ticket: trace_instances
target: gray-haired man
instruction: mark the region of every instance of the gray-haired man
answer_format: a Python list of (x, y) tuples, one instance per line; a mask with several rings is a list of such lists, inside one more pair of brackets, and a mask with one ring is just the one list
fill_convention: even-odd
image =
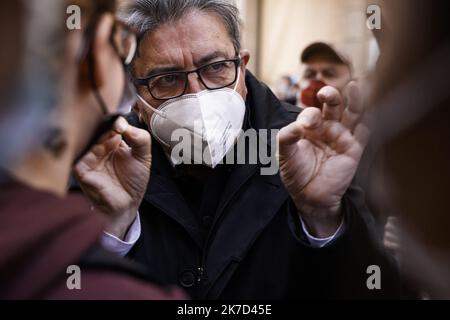
[[(127, 22), (139, 31), (141, 42), (132, 72), (141, 100), (136, 109), (135, 122), (149, 129), (153, 137), (153, 167), (148, 187), (134, 183), (133, 168), (126, 168), (126, 161), (110, 150), (91, 171), (78, 172), (87, 179), (82, 182), (95, 204), (111, 215), (113, 222), (104, 239), (105, 245), (117, 253), (126, 254), (145, 265), (149, 273), (165, 282), (182, 286), (195, 298), (255, 299), (355, 297), (360, 298), (396, 297), (397, 285), (395, 273), (369, 235), (367, 220), (369, 215), (358, 190), (350, 186), (368, 137), (367, 128), (359, 123), (362, 108), (351, 100), (348, 108), (340, 108), (343, 100), (338, 91), (330, 87), (324, 88), (319, 95), (325, 106), (322, 112), (315, 108), (306, 109), (299, 116), (296, 108), (280, 103), (270, 91), (245, 69), (251, 54), (241, 49), (238, 9), (225, 0), (139, 0), (130, 2), (126, 11)], [(237, 164), (227, 157), (226, 165), (219, 162), (232, 151), (238, 136), (235, 129), (263, 131), (280, 128), (278, 156), (281, 173), (269, 176), (261, 175), (262, 163)], [(173, 133), (182, 128), (199, 139), (205, 159), (194, 159), (198, 145), (192, 144), (193, 153), (173, 155), (178, 141), (172, 141)], [(368, 267), (375, 264), (381, 267), (382, 290), (369, 290), (367, 285)], [(256, 149), (267, 148), (273, 151), (271, 139), (261, 139), (256, 144), (249, 141), (242, 150), (238, 148), (237, 157)], [(143, 201), (132, 196), (147, 188)], [(113, 162), (115, 166), (101, 166), (106, 161)], [(118, 168), (112, 172), (104, 172), (107, 168)], [(354, 84), (350, 91), (356, 95)]]

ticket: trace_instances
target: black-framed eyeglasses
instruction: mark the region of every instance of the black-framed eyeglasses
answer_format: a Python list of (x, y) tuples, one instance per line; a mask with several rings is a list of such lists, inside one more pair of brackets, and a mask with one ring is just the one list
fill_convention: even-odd
[[(115, 18), (109, 41), (122, 61), (126, 66), (130, 64), (136, 53), (137, 49), (137, 34), (135, 30), (119, 20)], [(81, 51), (79, 58), (80, 62), (85, 60), (86, 58), (92, 60), (92, 44), (94, 33), (98, 23), (98, 19), (94, 19), (88, 26), (85, 33), (84, 45)]]
[(179, 71), (163, 73), (146, 78), (134, 80), (136, 86), (146, 86), (151, 96), (156, 100), (160, 100), (164, 101), (177, 98), (185, 95), (187, 89), (189, 84), (189, 74), (196, 73), (204, 87), (209, 90), (219, 90), (233, 85), (237, 80), (238, 74), (238, 70), (241, 64), (241, 57), (213, 62), (191, 71)]

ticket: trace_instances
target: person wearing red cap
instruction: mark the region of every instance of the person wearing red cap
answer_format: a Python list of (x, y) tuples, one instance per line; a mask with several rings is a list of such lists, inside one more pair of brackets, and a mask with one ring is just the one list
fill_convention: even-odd
[(299, 103), (300, 107), (316, 107), (321, 108), (321, 105), (317, 98), (317, 94), (322, 87), (327, 86), (331, 86), (342, 92), (347, 85), (352, 79), (352, 65), (350, 59), (344, 54), (333, 46), (322, 42), (316, 42), (305, 48), (301, 55), (302, 70), (301, 79), (299, 87), (300, 92)]

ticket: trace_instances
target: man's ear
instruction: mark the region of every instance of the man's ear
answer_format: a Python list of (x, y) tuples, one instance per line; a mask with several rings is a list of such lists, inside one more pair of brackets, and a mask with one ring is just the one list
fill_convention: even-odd
[(99, 19), (93, 40), (92, 45), (92, 57), (93, 65), (89, 66), (94, 69), (92, 70), (95, 83), (98, 89), (102, 87), (106, 77), (108, 68), (115, 57), (114, 49), (112, 47), (110, 43), (110, 39), (114, 22), (114, 18), (112, 14), (103, 14)]
[(245, 69), (248, 64), (250, 60), (250, 52), (247, 50), (241, 50), (240, 53), (242, 63), (242, 67), (243, 67), (245, 71)]
[(145, 123), (144, 120), (143, 116), (142, 115), (141, 109), (138, 104), (137, 102), (132, 108), (132, 110), (136, 115), (137, 113), (138, 118), (140, 123)]
[(250, 59), (250, 52), (247, 50), (242, 50), (240, 51), (241, 65), (241, 76), (240, 80), (241, 84), (239, 92), (245, 100), (248, 93), (248, 92), (247, 88), (245, 84), (246, 74), (246, 66), (247, 66)]
[[(240, 51), (241, 63), (241, 72), (244, 83), (245, 83), (246, 73), (246, 68), (250, 60), (250, 52), (247, 50), (242, 50)], [(247, 90), (246, 87), (243, 93), (243, 95), (245, 98), (247, 94)]]

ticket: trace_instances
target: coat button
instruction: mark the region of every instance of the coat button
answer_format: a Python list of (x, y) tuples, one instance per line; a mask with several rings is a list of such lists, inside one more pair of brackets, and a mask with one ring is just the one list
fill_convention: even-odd
[(182, 287), (187, 288), (194, 286), (196, 278), (195, 279), (195, 275), (193, 271), (188, 270), (181, 273), (181, 274), (179, 278), (179, 282)]

